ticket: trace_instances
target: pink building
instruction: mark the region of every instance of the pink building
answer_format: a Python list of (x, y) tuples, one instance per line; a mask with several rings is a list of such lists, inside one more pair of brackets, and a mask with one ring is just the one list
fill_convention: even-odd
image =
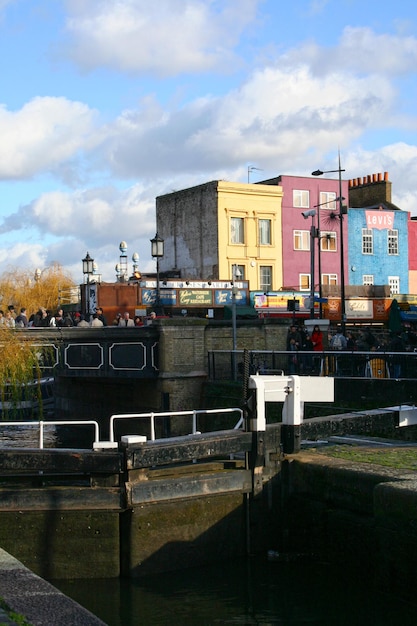
[(408, 257), (409, 279), (409, 287), (408, 289), (410, 294), (417, 294), (417, 217), (409, 217), (408, 224)]
[[(314, 256), (314, 286), (316, 293), (320, 293), (320, 285), (325, 293), (327, 285), (333, 286), (332, 294), (340, 293), (340, 286), (341, 257), (339, 185), (339, 178), (307, 177), (282, 175), (261, 183), (281, 185), (283, 190), (282, 213), (283, 289), (309, 292), (311, 271), (311, 234), (313, 226), (315, 251)], [(348, 238), (347, 215), (343, 217), (343, 250), (345, 282), (347, 285), (348, 267)], [(348, 206), (348, 181), (341, 180), (343, 205)], [(307, 214), (311, 211), (315, 211), (315, 215)], [(305, 219), (303, 213), (308, 215)]]

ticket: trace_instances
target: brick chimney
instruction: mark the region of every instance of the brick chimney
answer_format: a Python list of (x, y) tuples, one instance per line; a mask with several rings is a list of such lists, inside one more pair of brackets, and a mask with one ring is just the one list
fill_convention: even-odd
[(349, 206), (355, 208), (361, 208), (375, 205), (381, 203), (392, 203), (392, 184), (389, 180), (388, 172), (369, 175), (360, 178), (349, 180)]

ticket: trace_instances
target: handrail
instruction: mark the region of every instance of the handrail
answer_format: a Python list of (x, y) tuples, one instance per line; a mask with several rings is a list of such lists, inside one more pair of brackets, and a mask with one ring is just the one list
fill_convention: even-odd
[(63, 421), (59, 420), (55, 421), (41, 421), (12, 421), (0, 422), (1, 427), (6, 426), (26, 426), (39, 427), (39, 449), (44, 449), (44, 424), (51, 425), (94, 425), (95, 442), (100, 442), (99, 433), (99, 425), (97, 421), (93, 420), (77, 420)]
[(234, 429), (240, 428), (243, 424), (243, 410), (235, 407), (236, 408), (212, 409), (207, 409), (180, 411), (153, 412), (132, 414), (115, 414), (110, 417), (110, 441), (114, 443), (115, 439), (114, 425), (116, 420), (127, 419), (150, 419), (151, 435), (151, 440), (155, 441), (155, 419), (161, 418), (172, 417), (192, 416), (192, 434), (197, 434), (197, 419), (200, 414), (223, 414), (227, 413), (238, 412), (240, 417)]

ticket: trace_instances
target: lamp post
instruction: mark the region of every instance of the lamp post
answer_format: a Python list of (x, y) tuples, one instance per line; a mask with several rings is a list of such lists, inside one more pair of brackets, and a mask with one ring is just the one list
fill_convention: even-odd
[(159, 259), (164, 256), (164, 240), (156, 233), (154, 238), (150, 240), (151, 242), (151, 254), (153, 258), (156, 258), (157, 277), (156, 292), (156, 301), (155, 306), (157, 315), (161, 312), (160, 294), (159, 273)]
[(127, 243), (123, 240), (119, 245), (119, 249), (121, 253), (119, 260), (119, 282), (126, 282), (128, 276), (127, 253), (126, 255), (127, 249)]
[(341, 293), (341, 319), (342, 333), (345, 334), (346, 324), (345, 290), (344, 258), (344, 243), (343, 220), (343, 216), (345, 212), (343, 204), (342, 187), (342, 173), (346, 170), (341, 168), (340, 153), (339, 151), (338, 160), (339, 169), (325, 171), (317, 170), (312, 172), (312, 176), (320, 176), (327, 173), (338, 173), (339, 179), (339, 195), (338, 199), (339, 203), (339, 216), (338, 214), (340, 225), (340, 253)]
[(91, 276), (94, 271), (94, 259), (91, 258), (87, 251), (86, 257), (82, 261), (82, 269), (84, 277), (85, 289), (85, 305), (86, 313), (88, 314), (90, 313), (89, 290), (89, 285)]
[(312, 218), (312, 222), (310, 230), (310, 319), (314, 319), (314, 302), (315, 270), (315, 240), (318, 236), (318, 230), (314, 224), (314, 218), (316, 215), (316, 209), (312, 209), (305, 212), (301, 212), (304, 219)]
[(233, 360), (233, 372), (234, 380), (238, 379), (237, 378), (236, 356), (237, 344), (237, 328), (236, 305), (236, 298), (238, 291), (238, 286), (234, 283), (241, 277), (241, 273), (237, 264), (232, 265), (232, 338)]

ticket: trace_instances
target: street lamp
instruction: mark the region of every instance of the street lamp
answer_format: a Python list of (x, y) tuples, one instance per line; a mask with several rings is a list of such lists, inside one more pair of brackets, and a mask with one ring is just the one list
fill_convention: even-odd
[(340, 258), (341, 288), (341, 319), (342, 333), (345, 334), (346, 324), (345, 292), (344, 258), (344, 242), (343, 221), (343, 217), (346, 211), (343, 205), (342, 188), (342, 173), (346, 170), (341, 168), (340, 155), (339, 151), (338, 160), (338, 164), (339, 166), (337, 170), (331, 170), (325, 171), (317, 170), (312, 172), (312, 176), (320, 176), (329, 173), (338, 173), (339, 177), (339, 215), (338, 215), (340, 223)]
[(119, 261), (119, 281), (124, 283), (127, 279), (128, 275), (127, 254), (126, 255), (127, 249), (127, 243), (123, 240), (119, 245), (119, 249), (121, 253)]
[(312, 209), (301, 213), (304, 219), (312, 218), (312, 222), (310, 230), (310, 308), (310, 319), (314, 319), (314, 305), (315, 265), (315, 240), (318, 236), (318, 230), (314, 224), (314, 218), (316, 215), (316, 209)]
[(85, 289), (85, 303), (86, 313), (89, 314), (90, 310), (89, 287), (90, 279), (94, 271), (94, 259), (91, 258), (88, 252), (83, 260), (82, 258), (82, 269), (84, 277)]
[(241, 278), (241, 272), (237, 264), (232, 265), (232, 321), (233, 351), (233, 366), (234, 380), (238, 379), (237, 378), (236, 356), (237, 344), (237, 327), (236, 304), (236, 297), (238, 293), (238, 288), (235, 282)]
[(156, 258), (157, 277), (156, 296), (156, 302), (155, 304), (156, 312), (159, 313), (161, 308), (160, 301), (160, 296), (159, 273), (159, 259), (164, 256), (164, 240), (156, 233), (155, 237), (151, 241), (151, 254), (153, 258)]

